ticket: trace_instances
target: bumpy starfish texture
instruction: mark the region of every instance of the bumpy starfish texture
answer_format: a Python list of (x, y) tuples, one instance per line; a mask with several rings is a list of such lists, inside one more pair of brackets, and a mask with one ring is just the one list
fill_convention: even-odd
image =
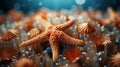
[(48, 23), (47, 21), (43, 19), (39, 16), (38, 15), (35, 19), (45, 28), (45, 32), (44, 32), (40, 34), (35, 37), (34, 37), (31, 39), (21, 43), (20, 46), (24, 46), (31, 45), (36, 43), (40, 43), (45, 41), (49, 41), (50, 42), (51, 50), (52, 48), (53, 61), (57, 61), (57, 60), (59, 57), (59, 42), (68, 43), (69, 44), (80, 45), (84, 45), (84, 41), (82, 40), (76, 39), (72, 37), (71, 37), (63, 32), (63, 31), (67, 29), (72, 25), (75, 23), (75, 19), (72, 19), (63, 24), (55, 26), (53, 26), (53, 25)]

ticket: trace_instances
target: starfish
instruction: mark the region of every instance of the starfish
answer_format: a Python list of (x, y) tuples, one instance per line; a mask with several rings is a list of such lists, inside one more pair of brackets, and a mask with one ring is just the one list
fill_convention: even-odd
[(31, 45), (36, 43), (40, 43), (45, 41), (49, 41), (52, 51), (53, 58), (52, 56), (53, 60), (53, 61), (57, 61), (57, 60), (59, 57), (59, 42), (68, 43), (69, 44), (80, 45), (84, 45), (84, 41), (79, 39), (74, 39), (76, 38), (71, 37), (65, 33), (63, 31), (67, 29), (75, 23), (75, 19), (71, 19), (68, 21), (62, 24), (55, 26), (49, 23), (45, 20), (43, 19), (39, 16), (38, 16), (34, 19), (37, 21), (41, 24), (41, 27), (42, 25), (45, 29), (45, 32), (44, 32), (40, 34), (35, 37), (32, 38), (32, 39), (25, 41), (23, 41), (20, 45), (20, 46), (24, 46)]

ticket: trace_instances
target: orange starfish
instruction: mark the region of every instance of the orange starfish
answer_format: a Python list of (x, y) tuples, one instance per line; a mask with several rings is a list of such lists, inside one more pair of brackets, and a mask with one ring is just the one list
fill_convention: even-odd
[(109, 20), (112, 22), (117, 22), (115, 23), (120, 24), (120, 14), (119, 13), (114, 11), (112, 8), (108, 8)]
[(46, 41), (48, 41), (49, 40), (52, 51), (53, 59), (53, 61), (57, 61), (57, 60), (59, 57), (59, 50), (58, 52), (59, 48), (59, 41), (62, 42), (70, 44), (81, 45), (85, 44), (84, 43), (84, 41), (82, 40), (76, 39), (72, 37), (71, 37), (63, 32), (63, 31), (67, 29), (72, 25), (75, 23), (75, 19), (72, 19), (63, 24), (55, 26), (53, 26), (53, 25), (48, 23), (47, 21), (43, 19), (39, 16), (38, 15), (35, 19), (45, 28), (45, 32), (44, 32), (40, 34), (35, 37), (34, 37), (31, 39), (21, 43), (20, 46), (25, 46), (37, 43), (39, 42), (40, 43)]

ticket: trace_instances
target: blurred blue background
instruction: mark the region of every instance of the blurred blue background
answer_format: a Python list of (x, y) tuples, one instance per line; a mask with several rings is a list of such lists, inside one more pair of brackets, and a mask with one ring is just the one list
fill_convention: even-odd
[(86, 10), (91, 8), (96, 9), (102, 10), (105, 11), (107, 7), (111, 6), (112, 7), (114, 8), (112, 9), (119, 10), (120, 10), (120, 0), (0, 0), (0, 13), (4, 13), (10, 10), (10, 9), (14, 9), (21, 10), (25, 12), (35, 11), (36, 10), (43, 7), (50, 8), (48, 9), (54, 10), (69, 9), (74, 8), (72, 7), (76, 6), (80, 9), (84, 9)]

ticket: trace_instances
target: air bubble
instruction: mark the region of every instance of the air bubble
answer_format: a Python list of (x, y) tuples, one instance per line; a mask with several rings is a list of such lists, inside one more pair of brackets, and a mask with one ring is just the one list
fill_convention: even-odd
[(65, 66), (68, 66), (68, 64), (65, 64)]
[(101, 59), (103, 58), (99, 58), (99, 61), (103, 60)]
[(38, 5), (41, 6), (44, 4), (41, 2), (39, 2)]
[(83, 56), (84, 55), (88, 54), (86, 52), (82, 52)]
[(30, 52), (26, 51), (26, 55), (27, 54)]
[(85, 59), (89, 60), (91, 58), (88, 57)]
[(30, 51), (33, 49), (31, 48), (27, 49)]
[(24, 57), (27, 55), (23, 54), (21, 55)]
[(85, 0), (75, 0), (76, 4), (81, 5), (82, 5), (87, 1)]
[(59, 63), (54, 63), (57, 65), (59, 65)]
[(63, 59), (66, 59), (66, 57), (63, 57)]

